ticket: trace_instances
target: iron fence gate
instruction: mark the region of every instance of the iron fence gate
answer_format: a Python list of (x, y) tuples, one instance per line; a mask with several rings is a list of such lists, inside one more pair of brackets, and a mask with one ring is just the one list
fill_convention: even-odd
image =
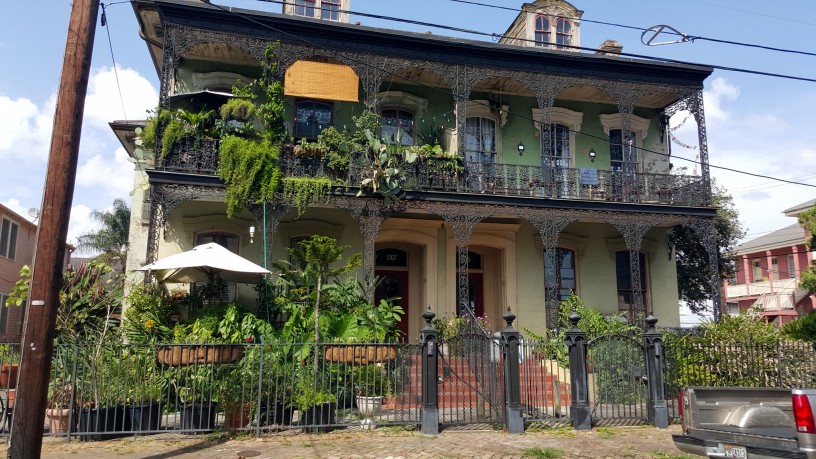
[(504, 419), (504, 378), (502, 354), (502, 346), (500, 340), (477, 329), (456, 335), (444, 341), (439, 350), (439, 393), (438, 398), (440, 423), (449, 425), (466, 424), (501, 424)]
[(618, 334), (602, 335), (587, 342), (588, 393), (593, 425), (634, 425), (648, 422), (648, 404), (649, 396), (645, 349), (643, 344), (629, 336)]

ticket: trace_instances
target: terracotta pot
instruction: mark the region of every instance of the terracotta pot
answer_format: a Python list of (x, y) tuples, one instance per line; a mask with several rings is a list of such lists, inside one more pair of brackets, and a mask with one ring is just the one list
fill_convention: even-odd
[(3, 364), (0, 367), (0, 389), (15, 389), (18, 377), (18, 364)]
[(238, 403), (233, 406), (231, 410), (225, 410), (225, 430), (230, 431), (237, 430), (245, 428), (249, 423), (250, 412), (251, 404), (247, 402), (248, 403)]
[(325, 346), (324, 355), (325, 359), (331, 362), (342, 363), (353, 363), (361, 365), (372, 363), (383, 363), (396, 359), (396, 347), (382, 344), (374, 345), (344, 344)]
[(45, 413), (49, 420), (50, 426), (50, 431), (52, 434), (57, 433), (67, 433), (69, 429), (69, 416), (72, 410), (65, 408), (67, 409), (46, 409)]
[(182, 366), (208, 364), (224, 364), (233, 363), (239, 360), (243, 354), (243, 345), (177, 345), (161, 346), (157, 348), (157, 358), (159, 362), (167, 366), (177, 367)]

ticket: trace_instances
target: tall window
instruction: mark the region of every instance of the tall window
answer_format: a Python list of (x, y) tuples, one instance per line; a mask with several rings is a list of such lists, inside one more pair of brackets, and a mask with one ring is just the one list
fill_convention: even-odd
[(571, 152), (570, 143), (570, 132), (567, 126), (560, 124), (551, 124), (543, 128), (542, 143), (542, 153), (545, 157), (545, 161), (552, 167), (561, 168), (568, 168), (570, 165)]
[(407, 110), (392, 108), (394, 109), (383, 109), (381, 116), (381, 126), (382, 136), (388, 144), (414, 145), (414, 114)]
[[(620, 251), (616, 253), (616, 272), (618, 303), (618, 311), (624, 314), (630, 322), (640, 319), (638, 317), (634, 317), (632, 311), (634, 303), (634, 292), (632, 282), (630, 263), (630, 251)], [(648, 303), (646, 269), (646, 258), (644, 254), (640, 252), (639, 256), (640, 270), (640, 291), (644, 309), (643, 312), (644, 316), (648, 315), (649, 307)]]
[(322, 0), (322, 12), (321, 17), (326, 20), (339, 21), (340, 13), (340, 0)]
[(788, 254), (787, 257), (787, 270), (788, 268), (787, 277), (791, 279), (792, 279), (796, 278), (795, 259), (796, 254)]
[[(575, 252), (571, 250), (557, 247), (555, 259), (556, 263), (554, 275), (555, 279), (547, 279), (548, 286), (552, 282), (557, 285), (557, 296), (559, 302), (568, 299), (576, 289), (576, 279)], [(549, 261), (549, 257), (545, 255), (545, 273), (550, 276)]]
[[(233, 253), (238, 254), (239, 244), (239, 239), (237, 235), (229, 233), (215, 232), (198, 234), (196, 239), (197, 243), (196, 245), (200, 245), (214, 242)], [(236, 282), (222, 282), (218, 287), (218, 289), (214, 296), (221, 301), (232, 301), (235, 295), (236, 287)], [(197, 287), (204, 287), (207, 283), (200, 283)]]
[(771, 267), (769, 275), (769, 278), (776, 281), (776, 280), (780, 280), (781, 276), (780, 275), (778, 258), (776, 257), (772, 257), (771, 262)]
[(470, 117), (466, 119), (465, 137), (466, 155), (466, 160), (472, 162), (493, 163), (496, 150), (496, 122), (492, 119), (481, 117)]
[(624, 147), (631, 147), (631, 170), (637, 170), (637, 141), (635, 133), (630, 131), (625, 143), (622, 139), (623, 137), (623, 129), (612, 129), (609, 131), (610, 145), (610, 158), (612, 171), (620, 171), (624, 170), (625, 160), (625, 152)]
[(550, 43), (550, 23), (549, 18), (545, 15), (537, 15), (535, 19), (535, 46), (548, 46)]
[(569, 19), (565, 18), (559, 18), (556, 23), (556, 49), (563, 49), (567, 46), (571, 45), (572, 37), (572, 25)]
[(295, 15), (309, 17), (315, 17), (316, 5), (316, 0), (295, 0)]
[(763, 281), (763, 272), (761, 264), (761, 260), (752, 260), (752, 272), (753, 276), (752, 281), (755, 282), (759, 282)]
[(15, 259), (16, 255), (17, 236), (19, 228), (18, 224), (4, 217), (0, 226), (0, 256), (13, 260)]
[(316, 139), (323, 129), (331, 126), (332, 120), (332, 105), (328, 103), (308, 100), (305, 100), (296, 102), (294, 135), (296, 139), (306, 138), (310, 140)]

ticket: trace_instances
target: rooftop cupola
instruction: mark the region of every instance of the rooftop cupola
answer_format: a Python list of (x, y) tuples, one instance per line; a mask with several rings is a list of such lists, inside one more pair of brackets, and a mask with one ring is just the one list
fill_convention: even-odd
[(577, 52), (580, 45), (580, 19), (583, 13), (568, 2), (561, 0), (539, 0), (523, 5), (519, 14), (505, 33), (500, 43), (532, 47), (540, 47)]
[(350, 22), (348, 13), (350, 0), (284, 0), (283, 5), (283, 13), (285, 14), (332, 21), (346, 23)]

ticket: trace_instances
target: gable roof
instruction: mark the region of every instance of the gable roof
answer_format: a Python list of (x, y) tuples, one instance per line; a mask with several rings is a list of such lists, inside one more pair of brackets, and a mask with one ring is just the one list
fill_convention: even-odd
[(800, 213), (813, 207), (816, 203), (816, 198), (810, 200), (796, 205), (783, 211), (783, 213), (787, 216), (795, 217)]
[(733, 255), (742, 255), (796, 245), (803, 245), (805, 242), (805, 230), (797, 223), (746, 242), (736, 247), (733, 252)]

